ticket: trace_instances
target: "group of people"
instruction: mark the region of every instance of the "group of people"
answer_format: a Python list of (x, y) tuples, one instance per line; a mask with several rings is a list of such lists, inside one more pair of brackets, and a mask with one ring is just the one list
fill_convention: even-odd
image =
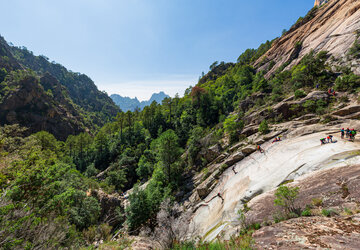
[(326, 136), (328, 137), (322, 138), (320, 139), (321, 143), (322, 144), (331, 143), (329, 142), (333, 143), (333, 136), (331, 135)]
[(343, 127), (341, 130), (341, 138), (343, 139), (345, 135), (347, 139), (348, 137), (350, 141), (354, 141), (355, 139), (355, 135), (356, 137), (357, 131), (355, 129), (351, 129), (347, 128), (346, 131)]
[(334, 90), (330, 88), (328, 91), (328, 94), (331, 95), (335, 96), (336, 94), (335, 90)]
[[(340, 134), (341, 132), (341, 139), (347, 138), (350, 141), (354, 142), (357, 131), (355, 129), (351, 129), (347, 128), (346, 130), (343, 128), (342, 127)], [(320, 139), (321, 143), (321, 144), (332, 143), (337, 141), (333, 141), (333, 136), (331, 135), (326, 136), (328, 137), (322, 138)]]
[(276, 136), (278, 137), (275, 137), (273, 141), (272, 142), (272, 143), (281, 141), (281, 136)]

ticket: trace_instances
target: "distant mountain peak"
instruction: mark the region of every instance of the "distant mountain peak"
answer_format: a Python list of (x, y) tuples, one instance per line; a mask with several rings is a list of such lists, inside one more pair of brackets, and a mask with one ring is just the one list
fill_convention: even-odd
[(120, 95), (116, 94), (110, 95), (111, 99), (115, 102), (115, 104), (119, 106), (121, 110), (125, 112), (129, 110), (133, 111), (137, 108), (143, 109), (144, 107), (148, 106), (154, 101), (161, 104), (161, 103), (164, 99), (170, 97), (163, 91), (158, 92), (160, 93), (153, 93), (150, 98), (149, 100), (140, 102), (137, 97), (133, 98), (127, 97), (123, 97)]

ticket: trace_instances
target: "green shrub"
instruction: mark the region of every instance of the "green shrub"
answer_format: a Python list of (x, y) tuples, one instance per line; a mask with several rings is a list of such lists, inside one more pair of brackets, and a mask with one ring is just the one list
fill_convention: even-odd
[(284, 209), (287, 214), (288, 215), (292, 213), (299, 214), (299, 210), (295, 205), (295, 201), (298, 195), (299, 191), (299, 187), (289, 187), (281, 185), (276, 191), (275, 194), (276, 198), (274, 202), (276, 206), (280, 206)]
[(210, 175), (208, 168), (204, 168), (202, 171), (203, 174), (202, 181), (206, 180)]
[(269, 127), (268, 124), (266, 120), (264, 120), (260, 123), (258, 131), (262, 134), (265, 134), (269, 133), (270, 129), (269, 131)]
[(308, 100), (303, 104), (303, 108), (304, 107), (306, 112), (309, 113), (315, 112), (316, 108), (317, 108), (316, 105), (315, 101), (311, 100)]
[(345, 207), (344, 210), (344, 212), (348, 215), (352, 215), (353, 213), (349, 208)]
[(331, 209), (322, 209), (321, 214), (322, 212), (322, 215), (326, 217), (330, 217), (338, 214), (335, 210)]
[(360, 76), (350, 73), (351, 74), (346, 74), (337, 78), (335, 82), (335, 86), (334, 89), (338, 91), (344, 91), (355, 90), (360, 87)]
[(326, 108), (328, 105), (328, 104), (325, 100), (321, 99), (319, 99), (318, 101), (317, 99), (316, 106), (316, 114), (321, 115), (325, 113)]
[(299, 89), (297, 89), (294, 93), (295, 99), (299, 99), (307, 96), (307, 95), (303, 90)]
[(323, 200), (320, 198), (313, 198), (312, 200), (312, 204), (315, 206), (319, 207), (323, 205)]
[(139, 227), (149, 219), (151, 212), (150, 202), (145, 191), (141, 190), (137, 187), (135, 187), (134, 191), (130, 194), (129, 199), (130, 204), (126, 209), (126, 215), (127, 223), (131, 231), (132, 230), (136, 229)]
[(119, 170), (111, 171), (107, 174), (107, 178), (105, 179), (106, 183), (110, 186), (114, 186), (117, 191), (121, 191), (127, 181), (125, 171), (122, 169)]
[(286, 218), (283, 214), (277, 213), (273, 215), (273, 219), (275, 223), (280, 223), (281, 221), (285, 221), (286, 219)]
[(310, 206), (307, 205), (305, 209), (302, 211), (301, 216), (308, 217), (308, 216), (312, 216), (311, 210)]
[(349, 49), (348, 54), (350, 57), (357, 58), (359, 59), (360, 57), (360, 43), (357, 38), (353, 44), (351, 48)]
[(230, 142), (232, 143), (238, 140), (239, 136), (239, 131), (243, 129), (244, 125), (244, 123), (243, 121), (238, 119), (238, 117), (234, 115), (231, 115), (227, 117), (224, 122), (224, 128), (226, 132), (230, 135)]

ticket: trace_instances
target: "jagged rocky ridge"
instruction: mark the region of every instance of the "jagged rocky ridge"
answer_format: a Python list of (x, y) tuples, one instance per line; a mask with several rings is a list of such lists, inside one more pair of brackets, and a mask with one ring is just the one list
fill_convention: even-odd
[(161, 92), (152, 94), (151, 98), (149, 100), (140, 102), (137, 98), (138, 97), (133, 98), (127, 97), (121, 97), (123, 96), (117, 94), (113, 94), (110, 96), (117, 106), (119, 106), (122, 111), (125, 112), (130, 111), (134, 111), (138, 107), (141, 111), (145, 106), (149, 106), (154, 101), (160, 104), (161, 104), (164, 99), (170, 97), (162, 91)]

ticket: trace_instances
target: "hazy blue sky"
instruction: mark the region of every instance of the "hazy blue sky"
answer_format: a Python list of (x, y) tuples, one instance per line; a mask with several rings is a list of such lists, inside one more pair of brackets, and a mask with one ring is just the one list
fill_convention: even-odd
[(141, 99), (148, 99), (152, 93), (162, 90), (173, 96), (177, 91), (182, 95), (184, 90), (190, 85), (195, 85), (202, 71), (207, 72), (210, 64), (215, 61), (236, 61), (237, 57), (247, 48), (257, 47), (261, 43), (279, 36), (284, 28), (288, 28), (301, 16), (305, 15), (313, 6), (314, 0), (271, 0), (160, 0), (10, 0), (1, 0), (2, 12), (0, 16), (0, 33), (8, 41), (18, 45), (25, 46), (36, 54), (42, 54), (74, 71), (84, 73), (92, 78), (100, 90), (106, 90), (109, 94), (116, 93)]

